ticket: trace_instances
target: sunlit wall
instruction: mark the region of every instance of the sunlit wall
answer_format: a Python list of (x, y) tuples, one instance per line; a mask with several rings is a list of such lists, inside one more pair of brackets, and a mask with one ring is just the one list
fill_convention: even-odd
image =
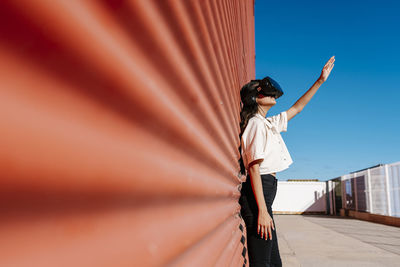
[(117, 1), (38, 0), (34, 1), (1, 1), (0, 6), (0, 210), (0, 266), (159, 266), (170, 265), (193, 266), (240, 266), (248, 264), (244, 239), (243, 222), (239, 215), (238, 188), (244, 177), (238, 176), (240, 87), (255, 76), (254, 25), (254, 0), (214, 1), (175, 0), (165, 1)]

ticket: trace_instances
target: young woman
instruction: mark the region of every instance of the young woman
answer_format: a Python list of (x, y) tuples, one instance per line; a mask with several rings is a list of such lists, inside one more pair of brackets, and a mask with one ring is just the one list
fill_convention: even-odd
[(304, 108), (319, 88), (327, 79), (334, 65), (335, 59), (333, 55), (324, 66), (320, 76), (310, 89), (291, 107), (286, 111), (274, 116), (266, 117), (268, 110), (276, 104), (276, 99), (284, 94), (278, 83), (269, 77), (259, 80), (253, 80), (242, 87), (241, 92), (242, 107), (241, 114), (240, 134), (241, 142), (239, 149), (241, 153), (240, 163), (242, 175), (247, 175), (246, 181), (242, 184), (240, 202), (241, 208), (241, 215), (245, 222), (247, 234), (247, 244), (250, 267), (261, 266), (282, 266), (282, 262), (280, 257), (274, 220), (271, 207), (277, 191), (277, 182), (276, 173), (285, 169), (293, 162), (282, 138), (280, 132), (287, 131), (287, 123)]

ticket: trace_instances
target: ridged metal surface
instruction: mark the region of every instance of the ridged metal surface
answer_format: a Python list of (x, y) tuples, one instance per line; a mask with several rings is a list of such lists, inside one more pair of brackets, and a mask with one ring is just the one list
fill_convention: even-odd
[(230, 1), (72, 1), (38, 0), (34, 1), (2, 1), (0, 9), (0, 124), (1, 130), (0, 169), (0, 266), (7, 266), (242, 266), (244, 262), (243, 221), (239, 216), (238, 187), (245, 177), (238, 177), (240, 87), (255, 76), (254, 52), (254, 1)]

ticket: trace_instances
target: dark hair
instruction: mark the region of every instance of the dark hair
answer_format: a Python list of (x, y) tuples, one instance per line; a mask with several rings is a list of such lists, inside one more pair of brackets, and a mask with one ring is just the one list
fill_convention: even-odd
[(240, 128), (239, 141), (240, 139), (239, 153), (240, 157), (238, 161), (240, 166), (240, 174), (246, 175), (246, 171), (241, 153), (241, 138), (250, 118), (254, 116), (258, 109), (258, 105), (256, 101), (257, 92), (256, 88), (258, 87), (259, 83), (258, 81), (251, 81), (243, 86), (240, 91), (242, 106), (240, 113), (241, 122), (240, 123)]

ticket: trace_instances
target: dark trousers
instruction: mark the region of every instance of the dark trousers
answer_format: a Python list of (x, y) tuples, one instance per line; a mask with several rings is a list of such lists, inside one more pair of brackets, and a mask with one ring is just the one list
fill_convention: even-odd
[[(242, 183), (241, 194), (239, 201), (241, 208), (241, 215), (246, 225), (247, 235), (247, 245), (249, 260), (249, 267), (263, 266), (280, 267), (282, 264), (278, 246), (276, 231), (275, 221), (273, 221), (275, 228), (272, 232), (272, 241), (269, 237), (266, 239), (262, 238), (257, 232), (258, 220), (258, 206), (253, 192), (249, 174), (246, 180), (246, 182)], [(277, 179), (271, 174), (261, 175), (263, 191), (264, 196), (268, 212), (273, 220), (272, 208), (271, 207), (275, 198), (277, 187)]]

